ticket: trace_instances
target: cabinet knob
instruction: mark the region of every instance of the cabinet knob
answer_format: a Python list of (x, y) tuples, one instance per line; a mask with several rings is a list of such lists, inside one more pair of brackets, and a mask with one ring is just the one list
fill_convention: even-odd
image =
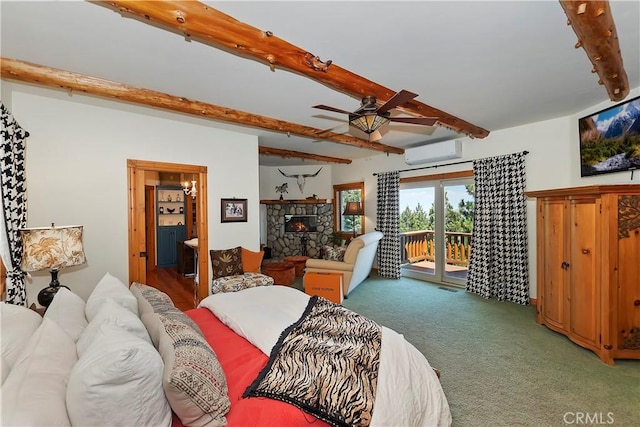
[(640, 306), (640, 300), (635, 300), (634, 302), (634, 306)]
[(590, 252), (591, 251), (587, 249), (583, 249), (582, 252), (584, 254), (589, 254)]

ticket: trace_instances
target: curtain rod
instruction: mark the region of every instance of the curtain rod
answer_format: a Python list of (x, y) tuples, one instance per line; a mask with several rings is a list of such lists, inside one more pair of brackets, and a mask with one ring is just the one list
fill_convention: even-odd
[[(476, 160), (471, 160), (461, 161), (444, 164), (427, 166), (407, 169), (399, 170), (396, 172), (405, 172), (425, 169), (443, 167), (453, 165), (463, 164), (467, 163), (471, 163), (477, 160), (483, 160), (481, 159), (474, 159)], [(526, 151), (521, 152), (525, 155), (529, 154), (529, 151), (524, 150)], [(379, 174), (377, 173), (373, 173), (373, 176), (377, 176)]]

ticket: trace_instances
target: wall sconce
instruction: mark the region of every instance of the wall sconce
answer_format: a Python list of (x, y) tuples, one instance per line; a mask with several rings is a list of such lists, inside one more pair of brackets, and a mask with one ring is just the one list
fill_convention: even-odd
[(49, 269), (51, 274), (51, 281), (48, 286), (40, 291), (38, 295), (38, 301), (43, 307), (48, 307), (60, 287), (68, 287), (60, 284), (58, 280), (58, 272), (65, 267), (84, 264), (86, 260), (82, 240), (83, 226), (69, 226), (55, 227), (53, 223), (50, 227), (20, 229), (23, 248), (23, 254), (21, 266), (22, 271), (28, 272)]

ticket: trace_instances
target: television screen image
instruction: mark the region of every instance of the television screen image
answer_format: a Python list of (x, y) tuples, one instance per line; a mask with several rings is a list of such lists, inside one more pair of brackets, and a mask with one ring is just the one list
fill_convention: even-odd
[(581, 177), (601, 174), (640, 169), (640, 96), (585, 117), (579, 119), (581, 169)]

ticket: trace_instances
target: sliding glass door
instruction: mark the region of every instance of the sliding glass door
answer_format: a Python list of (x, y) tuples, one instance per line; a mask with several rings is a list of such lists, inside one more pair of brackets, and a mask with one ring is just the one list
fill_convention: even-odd
[(467, 277), (469, 256), (471, 249), (470, 242), (473, 225), (474, 201), (474, 186), (472, 178), (417, 180), (400, 183), (400, 223), (403, 275), (429, 281), (440, 282), (464, 286)]

